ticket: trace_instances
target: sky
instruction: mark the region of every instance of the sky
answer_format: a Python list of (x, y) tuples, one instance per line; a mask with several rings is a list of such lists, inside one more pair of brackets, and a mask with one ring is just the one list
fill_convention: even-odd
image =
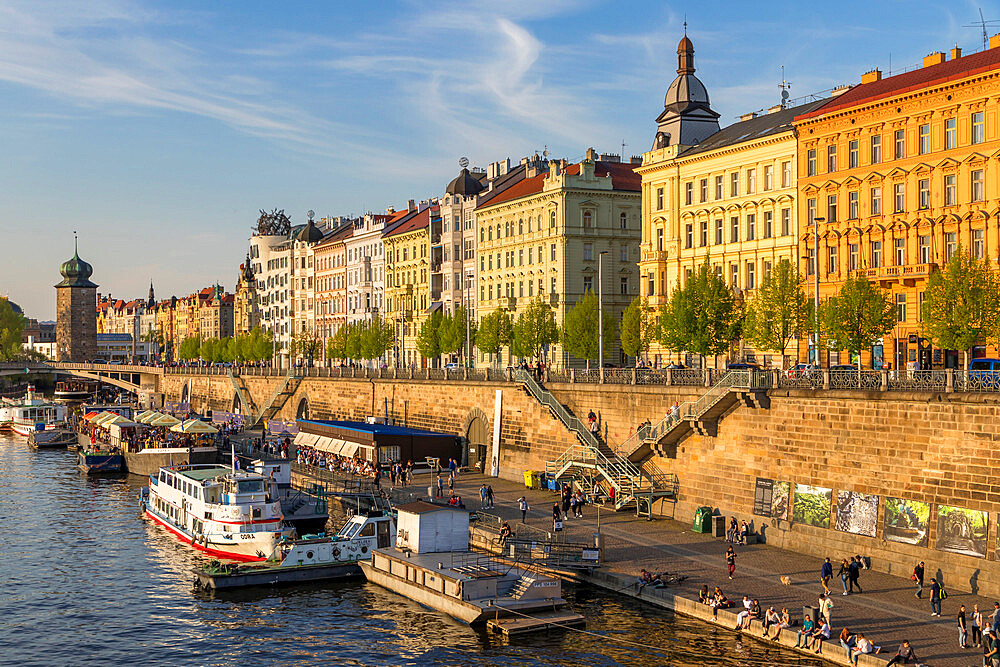
[(1000, 2), (843, 1), (833, 13), (822, 3), (556, 0), (353, 2), (149, 2), (141, 0), (0, 0), (0, 292), (21, 305), (29, 317), (53, 319), (59, 264), (73, 255), (73, 231), (79, 234), (80, 256), (95, 266), (93, 280), (116, 298), (144, 297), (152, 280), (158, 298), (187, 294), (217, 282), (232, 291), (259, 209), (282, 208), (297, 225), (311, 208), (318, 216), (358, 214), (441, 195), (465, 155), (476, 166), (549, 150), (550, 156), (579, 160), (589, 146), (610, 153), (640, 154), (650, 147), (666, 89), (676, 74), (676, 48), (685, 20), (696, 51), (695, 63), (723, 125), (778, 102), (783, 65), (792, 99), (860, 81), (861, 74), (877, 66), (886, 72), (917, 64), (925, 54), (959, 45), (967, 51), (982, 49), (982, 28), (966, 26), (979, 18), (1000, 19)]

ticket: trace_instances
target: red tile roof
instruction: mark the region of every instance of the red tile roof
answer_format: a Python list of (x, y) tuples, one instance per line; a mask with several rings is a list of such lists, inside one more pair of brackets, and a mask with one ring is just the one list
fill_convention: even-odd
[[(629, 163), (596, 161), (595, 166), (595, 175), (599, 177), (611, 176), (613, 189), (638, 192), (641, 188), (641, 177), (634, 171), (635, 167)], [(542, 192), (546, 172), (525, 179), (513, 185), (497, 195), (481, 204), (478, 208), (485, 208)], [(569, 175), (580, 175), (580, 163), (575, 163), (566, 166), (565, 173)]]
[(1000, 48), (992, 48), (938, 64), (914, 70), (869, 83), (857, 85), (840, 95), (832, 98), (824, 105), (796, 117), (795, 121), (804, 120), (881, 99), (967, 77), (1000, 68)]
[(420, 211), (407, 211), (410, 217), (403, 216), (395, 225), (383, 232), (382, 237), (384, 238), (409, 232), (429, 226), (432, 211), (436, 212), (440, 210), (440, 206), (432, 206)]

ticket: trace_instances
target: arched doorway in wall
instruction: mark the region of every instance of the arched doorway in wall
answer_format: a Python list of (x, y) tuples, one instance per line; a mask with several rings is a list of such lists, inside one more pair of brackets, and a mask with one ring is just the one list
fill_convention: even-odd
[(231, 412), (237, 414), (242, 414), (242, 407), (240, 399), (238, 394), (234, 394), (232, 401)]
[(489, 419), (483, 411), (477, 408), (469, 413), (466, 418), (464, 434), (468, 447), (468, 465), (479, 471), (489, 470), (489, 465), (487, 460), (491, 436)]
[(309, 404), (308, 397), (303, 397), (299, 402), (296, 409), (296, 419), (310, 419), (310, 408)]
[(190, 381), (184, 383), (182, 389), (180, 403), (190, 403)]

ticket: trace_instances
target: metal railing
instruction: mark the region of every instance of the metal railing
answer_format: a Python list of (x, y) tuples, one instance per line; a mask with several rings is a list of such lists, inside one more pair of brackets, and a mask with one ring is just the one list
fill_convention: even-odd
[(879, 390), (882, 386), (882, 374), (880, 371), (860, 370), (833, 370), (829, 372), (829, 387), (832, 389), (848, 389)]
[(514, 379), (524, 384), (533, 397), (543, 405), (549, 407), (553, 413), (566, 427), (575, 432), (579, 439), (587, 446), (593, 449), (596, 453), (599, 447), (599, 442), (580, 419), (568, 412), (564, 406), (549, 392), (538, 385), (528, 372), (522, 369), (516, 369), (514, 373)]

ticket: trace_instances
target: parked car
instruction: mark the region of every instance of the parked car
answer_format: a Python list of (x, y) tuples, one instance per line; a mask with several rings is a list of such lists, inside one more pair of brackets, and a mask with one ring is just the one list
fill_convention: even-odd
[(814, 364), (800, 363), (788, 369), (787, 376), (794, 379), (801, 378), (807, 378), (819, 372), (819, 370)]
[(969, 362), (968, 375), (970, 381), (982, 387), (993, 388), (1000, 386), (1000, 359), (988, 358), (978, 358)]
[(760, 366), (756, 363), (740, 362), (733, 362), (727, 364), (727, 369), (747, 369), (760, 370)]
[(856, 371), (858, 370), (857, 366), (849, 364), (839, 364), (830, 366), (829, 371)]
[(445, 364), (444, 369), (447, 370), (456, 370), (460, 369), (460, 365), (459, 364), (454, 362), (450, 362), (450, 363)]

